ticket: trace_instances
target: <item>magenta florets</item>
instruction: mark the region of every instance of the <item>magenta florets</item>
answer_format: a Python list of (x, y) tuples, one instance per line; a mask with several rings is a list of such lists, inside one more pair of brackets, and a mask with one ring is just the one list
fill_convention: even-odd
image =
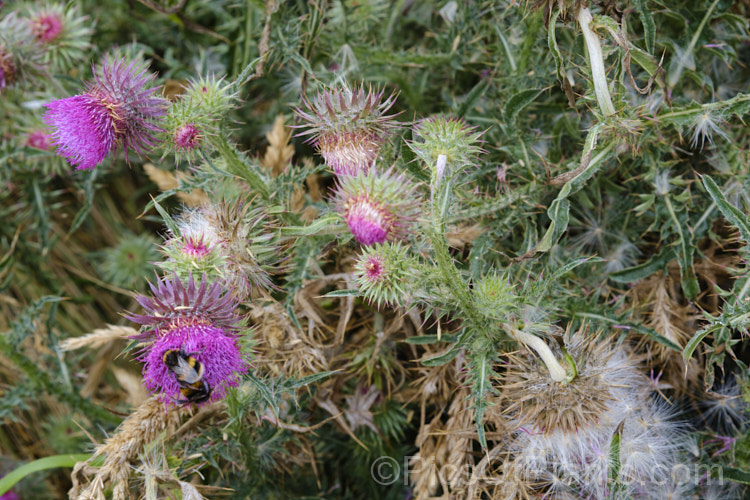
[(58, 154), (67, 159), (70, 164), (75, 165), (77, 170), (92, 168), (104, 160), (112, 151), (116, 144), (115, 121), (110, 107), (104, 102), (90, 94), (84, 94), (54, 101), (47, 104), (48, 111), (44, 117), (46, 124), (53, 129), (54, 145), (58, 145)]
[(164, 402), (176, 402), (184, 399), (178, 382), (173, 372), (165, 364), (163, 360), (165, 351), (170, 350), (182, 351), (192, 356), (205, 366), (202, 380), (212, 390), (208, 402), (216, 401), (225, 397), (227, 387), (235, 387), (239, 384), (240, 374), (245, 372), (248, 367), (246, 361), (242, 358), (236, 338), (227, 335), (225, 331), (217, 327), (198, 323), (193, 325), (186, 325), (175, 328), (149, 346), (139, 359), (144, 362), (143, 372), (144, 386), (153, 393), (162, 392)]
[(419, 210), (419, 201), (415, 192), (416, 186), (405, 177), (390, 170), (382, 173), (372, 168), (369, 172), (361, 172), (356, 175), (340, 177), (335, 196), (336, 209), (346, 221), (351, 233), (359, 243), (366, 246), (405, 238), (408, 234), (408, 228), (414, 222)]
[(133, 150), (141, 157), (156, 143), (155, 133), (161, 130), (153, 121), (166, 113), (166, 100), (152, 95), (159, 89), (146, 86), (156, 77), (147, 71), (146, 67), (135, 62), (128, 63), (123, 59), (105, 59), (100, 72), (95, 72), (95, 81), (89, 84), (86, 93), (48, 103), (44, 120), (51, 128), (59, 153), (78, 169), (91, 169), (105, 159), (120, 144), (123, 148), (127, 159), (128, 150)]
[(362, 261), (363, 275), (364, 279), (373, 284), (382, 281), (386, 273), (385, 266), (382, 256), (375, 254), (377, 255), (369, 255)]
[(33, 32), (37, 39), (43, 42), (50, 42), (59, 36), (63, 30), (63, 21), (57, 13), (49, 11), (41, 14), (32, 20), (32, 26)]
[(367, 195), (362, 195), (349, 201), (345, 207), (345, 218), (350, 230), (357, 241), (364, 245), (370, 245), (386, 241), (393, 228), (393, 216), (381, 206), (369, 199)]
[(211, 249), (203, 236), (185, 236), (182, 248), (182, 252), (191, 257), (201, 259), (210, 253)]
[(174, 135), (175, 147), (179, 150), (186, 150), (188, 151), (193, 150), (199, 147), (201, 143), (202, 137), (198, 128), (193, 123), (188, 123), (176, 130)]

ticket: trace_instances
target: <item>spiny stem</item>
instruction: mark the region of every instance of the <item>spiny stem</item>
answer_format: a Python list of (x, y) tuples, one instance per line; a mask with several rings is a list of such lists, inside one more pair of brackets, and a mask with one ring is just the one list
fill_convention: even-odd
[(593, 19), (591, 14), (588, 8), (584, 8), (579, 11), (578, 20), (585, 39), (594, 86), (595, 92), (601, 111), (605, 117), (614, 115), (616, 112), (612, 102), (608, 86), (600, 41), (598, 37), (589, 26)]

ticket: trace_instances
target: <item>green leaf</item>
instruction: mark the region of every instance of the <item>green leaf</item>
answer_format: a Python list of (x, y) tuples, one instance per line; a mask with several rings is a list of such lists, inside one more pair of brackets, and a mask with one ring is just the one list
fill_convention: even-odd
[(278, 417), (279, 413), (279, 409), (275, 398), (273, 393), (265, 383), (257, 377), (251, 372), (247, 372), (247, 376), (252, 383), (256, 386), (262, 397), (268, 404), (272, 409), (274, 416)]
[(708, 175), (703, 175), (702, 178), (703, 183), (708, 193), (716, 204), (726, 219), (739, 230), (741, 238), (750, 245), (750, 224), (748, 224), (748, 219), (746, 215), (728, 202), (726, 198), (713, 179)]
[(719, 479), (728, 479), (734, 482), (743, 484), (750, 485), (750, 471), (747, 471), (732, 467), (726, 466), (721, 466), (721, 476), (719, 476)]
[(592, 158), (593, 153), (598, 137), (604, 126), (601, 122), (589, 129), (585, 143), (581, 164), (585, 168), (563, 186), (558, 195), (548, 209), (548, 216), (550, 220), (550, 225), (542, 239), (536, 247), (534, 252), (545, 252), (550, 250), (557, 242), (568, 228), (570, 203), (567, 199), (570, 195), (580, 190), (599, 168), (613, 147), (610, 143), (599, 154)]
[(282, 235), (291, 237), (310, 236), (322, 234), (336, 234), (344, 232), (348, 229), (342, 222), (341, 215), (331, 213), (316, 220), (312, 223), (306, 226), (294, 226), (282, 227), (280, 231)]
[(430, 367), (442, 365), (447, 363), (454, 359), (457, 355), (460, 349), (456, 344), (449, 349), (445, 352), (439, 355), (429, 358), (421, 361), (422, 365)]
[(409, 344), (419, 345), (434, 344), (440, 342), (456, 342), (458, 339), (458, 335), (452, 334), (442, 334), (439, 339), (437, 335), (424, 335), (414, 336), (406, 338), (405, 342)]
[(632, 283), (648, 277), (660, 270), (665, 269), (668, 264), (675, 256), (673, 247), (664, 246), (660, 252), (647, 261), (642, 264), (610, 273), (609, 278), (614, 281), (620, 283)]
[(512, 125), (519, 112), (534, 101), (540, 94), (546, 90), (546, 88), (540, 89), (528, 89), (515, 94), (511, 98), (506, 105), (504, 112), (507, 124)]
[(636, 0), (636, 4), (641, 22), (644, 30), (644, 37), (647, 51), (651, 54), (654, 54), (655, 44), (655, 32), (656, 32), (654, 20), (650, 10), (647, 4), (647, 0)]
[(359, 296), (360, 292), (358, 289), (349, 289), (345, 290), (338, 290), (332, 291), (324, 295), (323, 297), (331, 297), (335, 298), (338, 297), (342, 297)]
[(30, 474), (44, 470), (63, 467), (74, 467), (76, 463), (90, 459), (91, 454), (69, 454), (67, 455), (58, 455), (41, 458), (23, 465), (5, 475), (0, 481), (0, 495), (5, 493), (21, 480)]
[(70, 228), (68, 231), (68, 236), (75, 232), (85, 220), (89, 213), (93, 205), (94, 191), (94, 183), (98, 169), (93, 169), (84, 183), (84, 201), (83, 205), (79, 210), (74, 218)]
[(610, 443), (608, 480), (613, 490), (618, 490), (620, 485), (621, 461), (621, 445), (622, 437), (625, 421), (623, 420), (616, 429), (613, 435)]
[(157, 201), (157, 200), (152, 198), (153, 205), (162, 218), (165, 224), (171, 233), (175, 235), (181, 234), (180, 230), (174, 220), (169, 214)]
[(483, 78), (477, 83), (467, 95), (456, 113), (458, 117), (464, 117), (468, 110), (473, 107), (480, 97), (484, 95), (489, 85), (489, 78)]
[(698, 345), (700, 344), (707, 335), (721, 328), (723, 328), (717, 325), (702, 329), (695, 333), (693, 337), (689, 340), (684, 349), (682, 357), (686, 364), (689, 361)]
[(295, 380), (285, 385), (290, 389), (295, 389), (306, 386), (323, 379), (328, 377), (333, 374), (340, 372), (337, 370), (335, 371), (327, 371), (310, 375), (298, 380)]

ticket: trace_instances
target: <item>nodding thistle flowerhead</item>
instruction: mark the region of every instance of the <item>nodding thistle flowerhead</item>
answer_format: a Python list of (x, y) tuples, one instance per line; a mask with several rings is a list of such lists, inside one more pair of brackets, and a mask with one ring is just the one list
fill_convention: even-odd
[[(449, 174), (458, 169), (471, 165), (483, 150), (477, 145), (483, 133), (477, 131), (475, 127), (470, 127), (461, 119), (442, 116), (435, 116), (420, 121), (413, 129), (414, 141), (409, 142), (409, 146), (421, 160), (427, 164), (430, 168), (443, 169), (447, 166), (450, 170)], [(444, 175), (443, 170), (436, 173), (439, 179)], [(441, 156), (445, 157), (441, 162)]]
[(416, 218), (419, 204), (414, 185), (405, 176), (395, 173), (392, 169), (381, 174), (374, 169), (367, 172), (361, 172), (354, 176), (341, 176), (334, 196), (336, 209), (344, 218), (356, 240), (363, 245), (370, 245), (404, 238), (410, 225)]
[(295, 109), (297, 115), (307, 123), (303, 125), (310, 129), (298, 135), (312, 135), (308, 142), (315, 146), (323, 157), (326, 163), (338, 176), (355, 175), (360, 172), (368, 172), (390, 131), (398, 126), (398, 122), (393, 119), (396, 115), (385, 115), (395, 102), (396, 94), (392, 94), (383, 101), (384, 91), (365, 90), (364, 86), (352, 89), (347, 84), (321, 92), (311, 102), (303, 98), (307, 110)]
[(355, 270), (358, 286), (365, 298), (379, 307), (383, 303), (390, 306), (401, 305), (407, 300), (407, 289), (409, 277), (409, 260), (407, 256), (408, 249), (399, 242), (393, 243), (387, 242), (382, 244), (376, 244), (363, 250), (362, 254), (357, 259), (355, 263)]
[(198, 286), (190, 275), (185, 285), (176, 275), (171, 278), (163, 278), (156, 285), (150, 284), (153, 297), (139, 296), (135, 298), (146, 312), (142, 315), (128, 314), (129, 319), (146, 327), (145, 332), (133, 337), (144, 344), (139, 359), (144, 362), (143, 373), (145, 387), (154, 392), (160, 392), (162, 401), (169, 403), (205, 403), (218, 400), (225, 396), (227, 388), (238, 385), (240, 375), (248, 370), (248, 366), (240, 351), (238, 340), (240, 319), (236, 312), (237, 302), (230, 293), (224, 293), (219, 283), (210, 284), (203, 278)]
[(54, 144), (58, 146), (58, 154), (66, 158), (77, 169), (91, 169), (100, 163), (115, 150), (118, 145), (122, 145), (127, 160), (128, 150), (133, 150), (140, 157), (156, 142), (155, 133), (161, 130), (153, 121), (166, 113), (166, 101), (154, 95), (158, 89), (147, 85), (156, 77), (148, 71), (145, 64), (133, 61), (129, 63), (124, 59), (114, 59), (106, 58), (99, 73), (94, 67), (95, 81), (88, 84), (86, 93), (50, 102), (46, 106), (48, 110), (44, 117), (45, 122), (53, 130)]

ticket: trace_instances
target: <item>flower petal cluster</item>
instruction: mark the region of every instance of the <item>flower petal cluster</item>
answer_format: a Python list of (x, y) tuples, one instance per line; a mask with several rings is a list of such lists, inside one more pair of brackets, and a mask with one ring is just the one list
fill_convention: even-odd
[(90, 49), (90, 38), (93, 33), (92, 24), (88, 17), (80, 14), (74, 3), (62, 4), (49, 3), (42, 6), (30, 5), (25, 14), (34, 37), (40, 46), (43, 57), (45, 63), (50, 63), (58, 70), (64, 71), (83, 59)]
[(128, 314), (129, 319), (144, 326), (143, 332), (133, 338), (144, 344), (139, 358), (143, 363), (144, 386), (153, 393), (161, 393), (161, 401), (178, 404), (184, 402), (179, 379), (171, 368), (164, 363), (164, 353), (170, 349), (194, 357), (205, 368), (201, 381), (212, 390), (208, 402), (219, 400), (225, 396), (227, 388), (237, 386), (242, 373), (247, 372), (248, 366), (241, 353), (239, 342), (240, 317), (236, 313), (237, 303), (232, 294), (224, 292), (220, 283), (209, 284), (203, 277), (198, 285), (191, 275), (185, 284), (175, 275), (150, 285), (152, 296), (137, 296), (137, 301), (144, 308), (145, 314)]
[(327, 165), (339, 176), (355, 175), (369, 170), (376, 158), (381, 147), (391, 130), (398, 126), (398, 122), (394, 120), (395, 115), (386, 114), (395, 102), (396, 94), (392, 94), (383, 101), (384, 91), (365, 90), (364, 86), (352, 88), (346, 84), (322, 91), (311, 102), (304, 98), (306, 110), (296, 109), (297, 115), (306, 122), (303, 126), (310, 128), (299, 135), (311, 135), (309, 142), (315, 146), (323, 157)]
[(47, 111), (43, 119), (52, 130), (52, 135), (59, 154), (78, 169), (90, 169), (99, 164), (119, 146), (123, 147), (126, 158), (130, 149), (141, 157), (156, 143), (156, 133), (162, 129), (154, 122), (166, 113), (166, 101), (155, 94), (159, 88), (148, 86), (156, 76), (148, 72), (145, 64), (136, 61), (128, 62), (124, 59), (107, 57), (98, 72), (94, 67), (95, 80), (87, 85), (87, 91), (83, 94), (46, 103)]

